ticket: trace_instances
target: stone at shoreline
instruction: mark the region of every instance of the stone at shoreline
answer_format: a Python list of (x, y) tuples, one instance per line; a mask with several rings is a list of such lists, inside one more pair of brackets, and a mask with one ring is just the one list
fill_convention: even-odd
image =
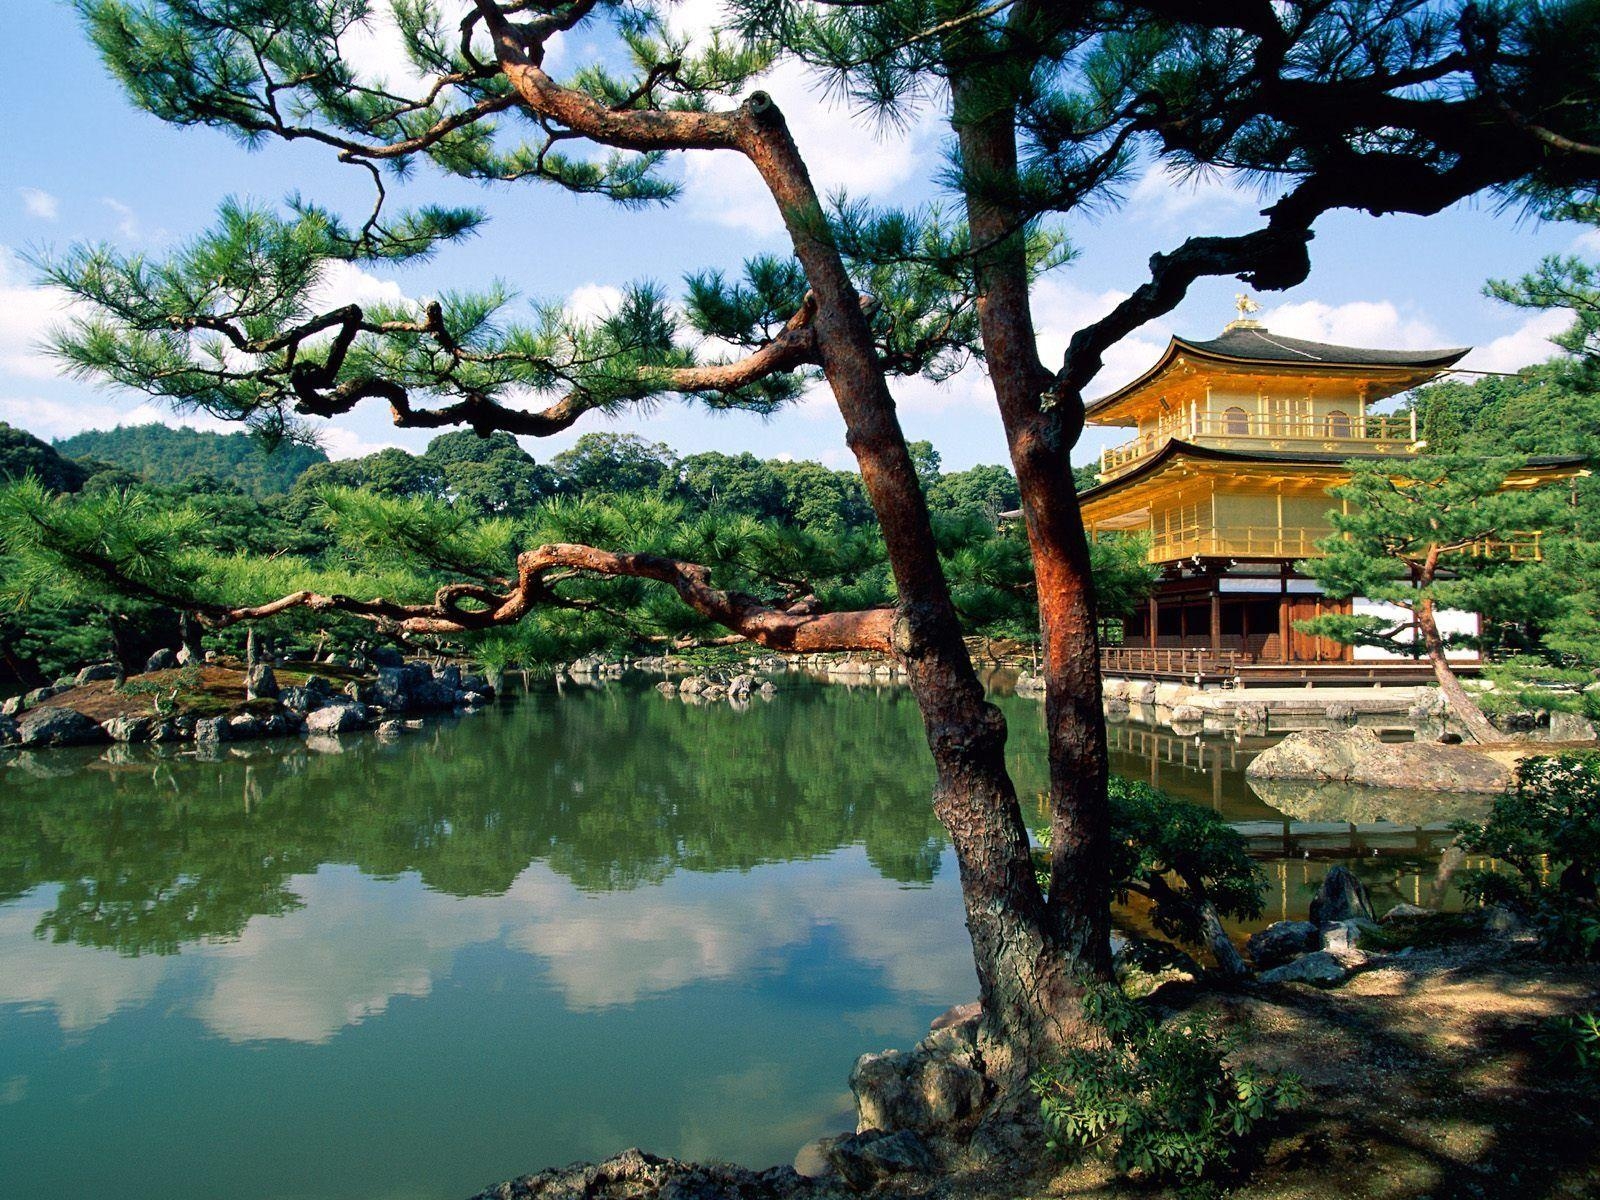
[(199, 719), (195, 724), (194, 739), (197, 745), (216, 745), (232, 735), (227, 718), (223, 717)]
[(19, 721), (18, 744), (27, 747), (60, 746), (90, 744), (109, 740), (107, 734), (97, 722), (71, 709), (54, 707), (31, 710)]
[(1325, 951), (1315, 951), (1287, 964), (1262, 973), (1259, 977), (1261, 982), (1272, 984), (1293, 983), (1305, 983), (1320, 986), (1329, 986), (1342, 982), (1350, 973), (1349, 969), (1331, 954)]
[(924, 1133), (944, 1126), (975, 1111), (985, 1099), (985, 1077), (974, 1067), (977, 1019), (934, 1032), (910, 1052), (890, 1050), (877, 1054), (863, 1054), (857, 1061), (848, 1080), (857, 1100), (858, 1131), (874, 1129), (890, 1132), (906, 1129)]
[(357, 703), (332, 705), (315, 710), (306, 716), (305, 728), (309, 735), (322, 735), (357, 731), (367, 729), (371, 722), (369, 712), (365, 705)]
[(396, 740), (410, 732), (405, 721), (394, 718), (381, 721), (377, 726), (376, 735), (382, 740)]
[(121, 716), (112, 718), (103, 723), (104, 730), (114, 742), (126, 744), (150, 740), (157, 722), (153, 718), (144, 716)]
[(83, 686), (90, 683), (108, 680), (116, 680), (120, 681), (123, 677), (123, 672), (120, 666), (114, 663), (102, 663), (86, 666), (79, 671), (74, 679), (74, 686)]
[(13, 717), (7, 714), (0, 714), (0, 745), (11, 745), (17, 743), (20, 738), (19, 724)]
[(1246, 770), (1247, 779), (1297, 779), (1356, 783), (1364, 786), (1497, 794), (1507, 789), (1512, 781), (1509, 768), (1489, 756), (1465, 747), (1421, 742), (1386, 743), (1372, 729), (1358, 727), (1339, 730), (1300, 730), (1259, 754)]
[(813, 1195), (813, 1184), (789, 1167), (774, 1167), (760, 1172), (725, 1164), (695, 1164), (653, 1155), (631, 1148), (598, 1164), (585, 1163), (547, 1170), (502, 1183), (478, 1194), (470, 1200), (783, 1200), (787, 1197)]
[(1252, 961), (1258, 970), (1273, 968), (1317, 947), (1318, 932), (1316, 925), (1308, 921), (1285, 921), (1277, 922), (1250, 936), (1247, 941), (1246, 947)]
[(405, 663), (404, 655), (398, 650), (392, 647), (381, 647), (372, 651), (369, 657), (371, 663), (375, 668), (396, 667), (403, 667)]
[(1310, 905), (1310, 920), (1319, 927), (1360, 918), (1370, 921), (1375, 920), (1369, 892), (1363, 882), (1343, 865), (1338, 865), (1328, 871)]
[(16, 717), (24, 710), (23, 696), (12, 696), (0, 703), (0, 715), (7, 717)]
[(1170, 720), (1172, 724), (1193, 724), (1202, 722), (1206, 715), (1201, 708), (1191, 704), (1182, 704), (1172, 709)]
[(1593, 742), (1600, 739), (1594, 722), (1579, 714), (1557, 711), (1552, 711), (1549, 716), (1548, 737), (1553, 742)]
[(835, 1139), (825, 1152), (828, 1164), (852, 1190), (863, 1191), (891, 1175), (903, 1173), (925, 1173), (933, 1171), (937, 1165), (934, 1155), (920, 1135), (910, 1129), (887, 1133), (875, 1129)]
[(663, 681), (655, 684), (655, 690), (664, 695), (676, 695), (679, 689), (675, 684), (669, 681)]
[(23, 695), (21, 708), (26, 709), (31, 709), (56, 695), (62, 690), (52, 686), (45, 686), (28, 691)]

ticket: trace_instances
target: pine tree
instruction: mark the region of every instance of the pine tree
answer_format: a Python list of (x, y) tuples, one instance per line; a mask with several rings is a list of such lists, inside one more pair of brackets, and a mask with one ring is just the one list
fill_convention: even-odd
[[(1591, 6), (1325, 0), (1052, 4), (1023, 0), (737, 0), (724, 33), (691, 46), (648, 0), (473, 0), (458, 23), (424, 0), (389, 5), (424, 88), (360, 78), (340, 54), (340, 36), (373, 13), (366, 0), (77, 0), (94, 41), (134, 102), (170, 124), (220, 126), (250, 144), (274, 138), (312, 143), (375, 182), (374, 207), (351, 220), (302, 199), (283, 211), (230, 203), (215, 228), (160, 262), (94, 247), (45, 262), (47, 277), (95, 308), (58, 346), (78, 369), (289, 438), (370, 398), (387, 404), (399, 425), (543, 436), (585, 417), (677, 393), (715, 407), (768, 412), (821, 376), (839, 407), (892, 572), (894, 607), (818, 612), (714, 586), (707, 564), (565, 542), (523, 550), (511, 584), (461, 583), (414, 604), (299, 591), (227, 616), (255, 620), (301, 605), (346, 610), (414, 632), (506, 627), (595, 577), (666, 584), (703, 618), (773, 648), (891, 651), (905, 660), (938, 771), (934, 802), (958, 853), (993, 1069), (1026, 1064), (1070, 1025), (1077, 975), (1109, 972), (1109, 824), (1091, 562), (1068, 457), (1083, 427), (1083, 393), (1116, 341), (1175, 307), (1198, 278), (1234, 275), (1270, 291), (1307, 278), (1313, 224), (1332, 209), (1428, 215), (1493, 188), (1544, 205), (1595, 191), (1597, 23)], [(407, 170), (426, 164), (466, 180), (542, 182), (630, 207), (671, 200), (670, 154), (689, 149), (743, 157), (760, 176), (787, 229), (793, 257), (758, 257), (734, 277), (713, 269), (686, 280), (681, 317), (660, 288), (638, 283), (599, 321), (544, 307), (519, 322), (504, 288), (450, 293), (424, 304), (317, 306), (315, 286), (331, 262), (417, 261), (480, 228), (472, 209), (393, 211), (387, 192)], [(1039, 889), (1004, 752), (1005, 727), (974, 675), (915, 461), (894, 411), (892, 381), (917, 374), (940, 380), (975, 358), (986, 366), (1019, 486), (1043, 639), (1053, 836), (1048, 890)], [(1114, 205), (1120, 185), (1139, 169), (1234, 172), (1269, 199), (1257, 228), (1227, 237), (1198, 233), (1159, 255), (1108, 315), (1075, 332), (1058, 368), (1041, 362), (1028, 301), (1032, 279), (1071, 258), (1060, 221)], [(948, 181), (960, 211), (884, 212), (819, 196), (780, 109), (750, 83), (784, 56), (806, 63), (891, 123), (918, 103), (940, 105), (956, 141)], [(579, 29), (600, 56), (559, 79), (546, 66), (549, 41)], [(679, 335), (690, 331), (733, 350), (708, 362)]]
[(1328, 614), (1300, 624), (1303, 629), (1347, 644), (1373, 646), (1398, 654), (1425, 656), (1454, 715), (1478, 742), (1498, 740), (1494, 728), (1452, 669), (1447, 653), (1457, 647), (1482, 648), (1478, 634), (1448, 634), (1440, 629), (1438, 613), (1451, 610), (1480, 614), (1486, 623), (1544, 623), (1561, 610), (1563, 590), (1538, 546), (1547, 528), (1561, 534), (1563, 487), (1528, 487), (1512, 477), (1517, 460), (1454, 456), (1424, 456), (1408, 464), (1352, 461), (1350, 482), (1330, 490), (1346, 507), (1329, 513), (1334, 532), (1318, 544), (1324, 557), (1300, 564), (1334, 598), (1362, 597), (1392, 605), (1406, 616), (1398, 621), (1368, 614)]

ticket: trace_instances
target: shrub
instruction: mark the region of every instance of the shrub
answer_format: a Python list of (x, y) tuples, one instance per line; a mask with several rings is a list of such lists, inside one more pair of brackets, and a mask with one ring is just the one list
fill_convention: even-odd
[(1507, 904), (1530, 915), (1548, 953), (1564, 959), (1600, 959), (1600, 908), (1597, 904), (1597, 878), (1600, 874), (1600, 755), (1584, 754), (1525, 759), (1519, 766), (1514, 791), (1497, 798), (1483, 824), (1457, 823), (1460, 844), (1467, 853), (1493, 856), (1511, 868), (1510, 874), (1485, 871), (1472, 871), (1462, 878), (1464, 890), (1482, 900)]
[(1586, 1074), (1600, 1076), (1600, 1010), (1563, 1017), (1555, 1017), (1544, 1022), (1535, 1037), (1551, 1066), (1574, 1070)]
[(1190, 1186), (1229, 1168), (1259, 1122), (1279, 1111), (1298, 1106), (1304, 1089), (1293, 1075), (1275, 1079), (1227, 1062), (1229, 1044), (1210, 1019), (1190, 1017), (1181, 1025), (1165, 1025), (1154, 1015), (1110, 985), (1087, 984), (1082, 1002), (1091, 1033), (1086, 1043), (1040, 1071), (1032, 1080), (1052, 1148), (1072, 1156), (1094, 1151), (1109, 1154), (1119, 1172)]

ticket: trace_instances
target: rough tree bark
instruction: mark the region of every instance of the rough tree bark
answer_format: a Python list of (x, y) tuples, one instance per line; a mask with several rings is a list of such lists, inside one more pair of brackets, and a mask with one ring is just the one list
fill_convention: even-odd
[[(1430, 595), (1422, 594), (1414, 607), (1417, 629), (1441, 692), (1453, 713), (1462, 724), (1471, 738), (1481, 744), (1500, 740), (1500, 736), (1476, 702), (1465, 689), (1448, 660), (1443, 639), (1438, 628), (1435, 602)], [(1431, 586), (1436, 577), (1441, 551), (1438, 546), (1432, 546), (1419, 569), (1417, 587), (1421, 590)]]
[(1032, 318), (1025, 242), (1017, 193), (1018, 165), (1015, 110), (961, 72), (952, 72), (952, 89), (974, 266), (981, 338), (1018, 483), (1036, 579), (1044, 657), (1052, 838), (1047, 918), (1050, 937), (1071, 968), (1107, 977), (1110, 972), (1110, 880), (1107, 872), (1109, 827), (1105, 731), (1098, 660), (1097, 627), (1089, 548), (1078, 504), (1069, 454), (1083, 426), (1081, 401), (1045, 403), (1055, 378), (1040, 361)]

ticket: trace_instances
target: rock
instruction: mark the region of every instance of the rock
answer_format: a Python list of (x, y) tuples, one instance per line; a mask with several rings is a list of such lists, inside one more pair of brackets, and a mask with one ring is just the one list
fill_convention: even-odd
[(1329, 722), (1335, 724), (1353, 724), (1357, 718), (1357, 711), (1352, 704), (1341, 702), (1335, 702), (1327, 705), (1324, 711), (1324, 715)]
[(151, 740), (155, 731), (156, 723), (155, 718), (142, 716), (123, 716), (112, 718), (103, 723), (103, 729), (114, 742), (126, 744)]
[(1377, 924), (1361, 917), (1336, 922), (1323, 928), (1321, 932), (1321, 949), (1337, 956), (1361, 950), (1361, 941), (1377, 930)]
[(258, 663), (247, 671), (245, 679), (246, 695), (248, 700), (271, 699), (279, 699), (280, 689), (271, 666), (265, 663)]
[(1357, 763), (1383, 745), (1377, 733), (1370, 729), (1356, 728), (1341, 731), (1314, 730), (1297, 731), (1258, 755), (1245, 770), (1247, 778), (1280, 778), (1346, 781)]
[(269, 736), (281, 730), (275, 730), (270, 720), (263, 718), (251, 713), (244, 713), (229, 718), (227, 725), (227, 740), (249, 740)]
[(1041, 677), (1025, 671), (1019, 675), (1014, 687), (1015, 692), (1020, 695), (1043, 695), (1047, 689), (1046, 681)]
[(144, 670), (147, 673), (174, 669), (181, 665), (176, 652), (168, 648), (161, 648), (151, 654), (145, 663)]
[(405, 658), (399, 650), (392, 647), (381, 647), (372, 651), (369, 656), (370, 663), (376, 668), (396, 668), (405, 666)]
[(1435, 910), (1406, 903), (1401, 903), (1395, 905), (1386, 911), (1380, 919), (1381, 923), (1386, 924), (1418, 920), (1435, 915)]
[(195, 725), (194, 740), (198, 745), (217, 745), (231, 735), (228, 719), (223, 716), (198, 720)]
[(279, 694), (279, 702), (285, 709), (298, 714), (305, 714), (323, 706), (325, 701), (324, 694), (304, 686), (284, 688)]
[(764, 698), (770, 699), (777, 692), (777, 688), (769, 679), (762, 682), (757, 690), (758, 694)]
[(1372, 729), (1356, 727), (1342, 730), (1301, 730), (1259, 754), (1246, 770), (1247, 778), (1300, 779), (1354, 783), (1373, 787), (1484, 793), (1502, 792), (1512, 783), (1509, 768), (1494, 759), (1465, 747), (1420, 742), (1384, 743)]
[(1332, 955), (1324, 951), (1315, 951), (1287, 964), (1263, 973), (1258, 977), (1261, 982), (1273, 984), (1294, 983), (1305, 983), (1321, 986), (1331, 986), (1341, 982), (1350, 974), (1349, 969)]
[(185, 666), (194, 661), (197, 656), (191, 648), (186, 645), (178, 648), (174, 656), (175, 661), (178, 666)]
[(1315, 949), (1318, 943), (1318, 933), (1316, 925), (1308, 921), (1286, 921), (1277, 922), (1249, 937), (1246, 946), (1251, 959), (1258, 970), (1269, 969)]
[(1193, 704), (1181, 704), (1171, 710), (1171, 724), (1190, 724), (1199, 723), (1204, 720), (1205, 714), (1203, 710)]
[(376, 731), (376, 735), (383, 740), (397, 740), (410, 732), (405, 721), (393, 718), (379, 722)]
[(1597, 731), (1594, 722), (1579, 714), (1557, 711), (1550, 712), (1548, 736), (1552, 742), (1593, 742), (1600, 739), (1600, 735)]
[(108, 740), (107, 734), (97, 722), (69, 708), (50, 707), (31, 710), (24, 715), (18, 723), (17, 742), (24, 747), (63, 746), (99, 743)]
[(1263, 702), (1239, 703), (1232, 708), (1236, 725), (1241, 731), (1262, 735), (1268, 733), (1270, 722), (1270, 706)]
[(724, 698), (726, 693), (724, 688), (720, 684), (712, 683), (705, 686), (699, 693), (705, 700), (714, 701)]
[(108, 680), (120, 681), (123, 677), (123, 669), (116, 663), (102, 663), (86, 666), (79, 671), (73, 681), (74, 686), (83, 686), (90, 683)]
[(16, 717), (24, 710), (23, 697), (19, 695), (10, 697), (0, 703), (0, 715), (8, 717)]
[(0, 715), (0, 745), (14, 745), (20, 741), (20, 728), (18, 723), (11, 715)]
[(323, 697), (331, 696), (334, 690), (331, 684), (325, 677), (315, 674), (309, 674), (301, 686), (306, 692)]
[(962, 1026), (981, 1019), (982, 1015), (981, 1001), (973, 1001), (951, 1007), (930, 1022), (930, 1032), (936, 1032), (944, 1029)]
[(825, 1151), (828, 1162), (849, 1187), (855, 1190), (865, 1190), (891, 1175), (905, 1173), (929, 1173), (936, 1169), (937, 1164), (933, 1154), (921, 1136), (912, 1130), (903, 1129), (891, 1133), (875, 1130), (854, 1134), (836, 1141)]
[(1121, 697), (1113, 696), (1105, 699), (1103, 707), (1107, 718), (1115, 720), (1122, 720), (1127, 718), (1131, 710), (1129, 701)]
[(358, 703), (331, 705), (318, 709), (306, 715), (305, 728), (308, 734), (323, 735), (359, 731), (367, 728), (370, 723), (370, 715), (365, 705)]
[(1357, 918), (1373, 921), (1374, 917), (1370, 896), (1366, 887), (1348, 868), (1338, 864), (1328, 871), (1310, 905), (1310, 920), (1321, 927)]
[(470, 1200), (785, 1200), (807, 1193), (807, 1184), (791, 1167), (776, 1167), (758, 1172), (731, 1165), (689, 1163), (657, 1157), (632, 1148), (598, 1164), (581, 1163), (507, 1181), (478, 1194)]
[(689, 676), (678, 683), (678, 690), (681, 694), (696, 695), (703, 691), (707, 685), (707, 681), (702, 676)]
[(755, 676), (748, 674), (740, 674), (733, 677), (728, 686), (728, 697), (735, 699), (743, 699), (748, 697), (754, 688), (755, 682)]
[(30, 690), (23, 695), (21, 708), (30, 709), (35, 707), (58, 694), (61, 689), (51, 686), (47, 686)]
[(1493, 904), (1485, 907), (1482, 911), (1483, 926), (1486, 932), (1501, 936), (1514, 936), (1523, 932), (1526, 927), (1526, 922), (1520, 914), (1505, 905)]
[(877, 1054), (864, 1054), (858, 1059), (848, 1081), (857, 1098), (858, 1130), (875, 1129), (890, 1131), (906, 1129), (922, 1132), (940, 1128), (978, 1108), (984, 1097), (984, 1076), (950, 1055), (919, 1048), (910, 1052), (892, 1050)]

